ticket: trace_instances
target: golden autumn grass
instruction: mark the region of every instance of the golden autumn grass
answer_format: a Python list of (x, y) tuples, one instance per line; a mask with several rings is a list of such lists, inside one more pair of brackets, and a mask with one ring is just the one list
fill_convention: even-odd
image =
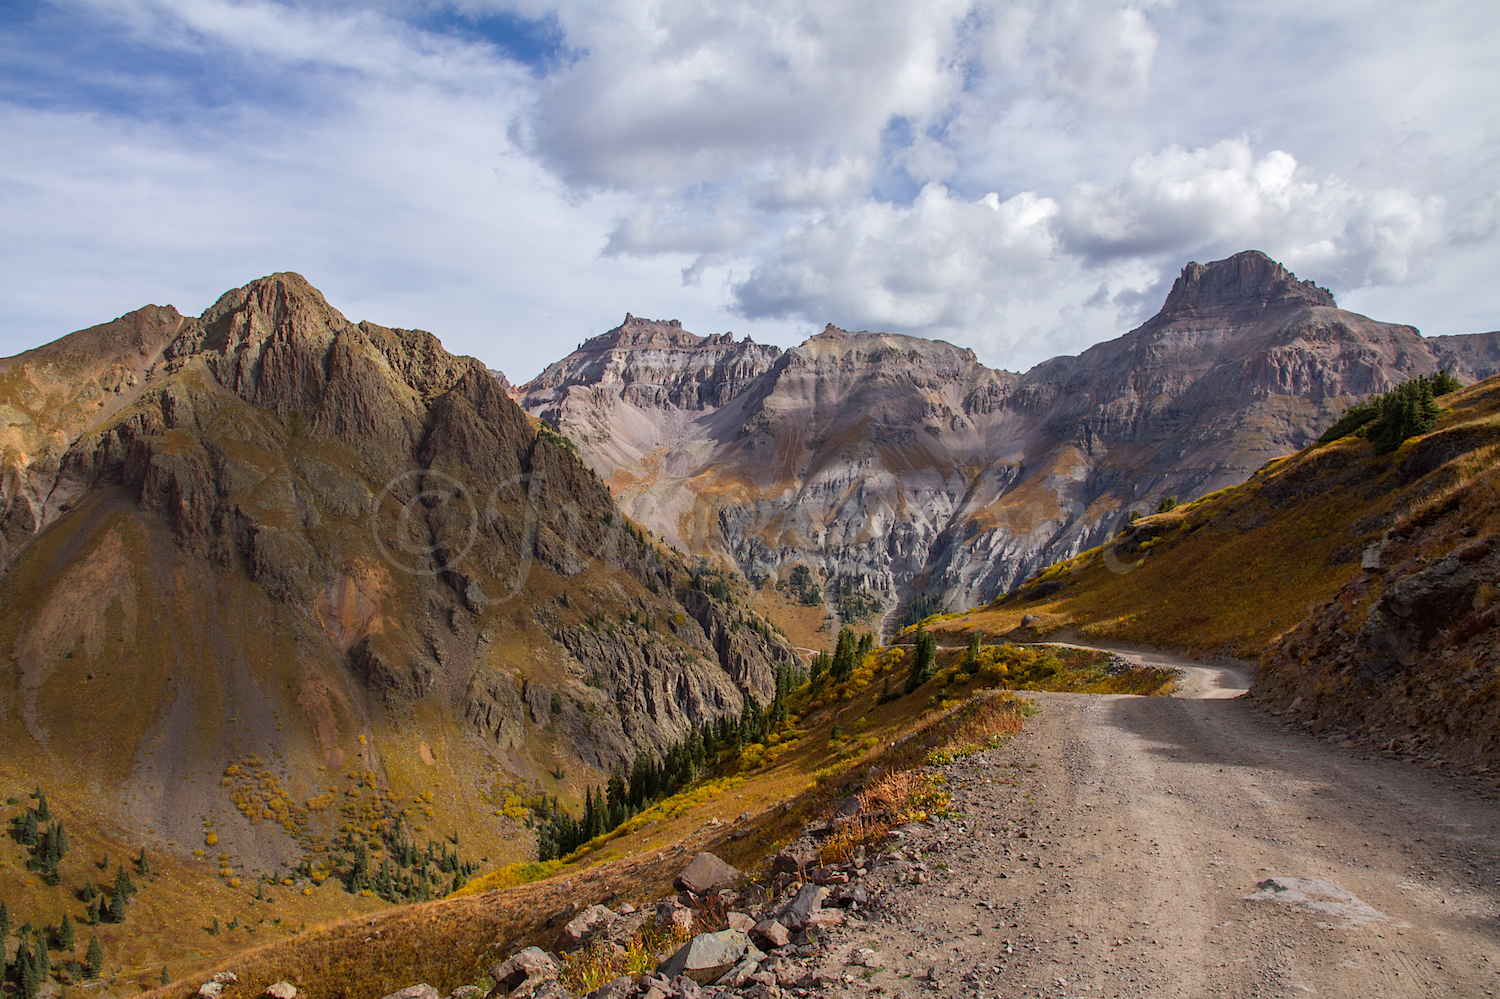
[[(294, 938), (200, 966), (152, 996), (187, 997), (212, 970), (234, 970), (241, 984), (224, 992), (230, 998), (257, 996), (266, 985), (285, 978), (317, 997), (372, 997), (422, 980), (443, 990), (481, 981), (487, 968), (522, 943), (548, 944), (572, 912), (590, 904), (648, 903), (672, 893), (672, 880), (695, 851), (710, 850), (744, 870), (763, 872), (770, 855), (843, 797), (863, 790), (872, 778), (921, 767), (934, 752), (963, 752), (1019, 731), (1029, 706), (1007, 692), (984, 690), (945, 711), (930, 704), (929, 683), (910, 696), (882, 705), (875, 704), (880, 672), (866, 663), (847, 684), (830, 689), (829, 703), (810, 708), (790, 749), (771, 763), (761, 762), (746, 772), (726, 774), (661, 803), (618, 831), (584, 846), (567, 863), (510, 865), (481, 878), (454, 897), (317, 926)], [(851, 715), (863, 721), (860, 738), (830, 739), (836, 723), (856, 727)], [(879, 649), (870, 659), (892, 662), (885, 669), (899, 669), (903, 660)], [(599, 975), (615, 963), (599, 960)], [(642, 940), (642, 951), (661, 942)]]
[[(1492, 379), (1442, 397), (1443, 413), (1432, 433), (1408, 441), (1393, 455), (1376, 456), (1370, 442), (1351, 437), (1271, 461), (1245, 483), (1137, 522), (1134, 529), (1153, 536), (1131, 551), (1117, 539), (1044, 569), (1011, 597), (969, 613), (932, 619), (926, 626), (946, 644), (961, 644), (976, 630), (992, 635), (1013, 634), (1027, 615), (1035, 617), (1027, 633), (1041, 635), (1073, 634), (1086, 641), (1132, 643), (1199, 653), (1253, 658), (1361, 571), (1361, 552), (1391, 529), (1460, 504), (1493, 529), (1500, 520), (1494, 461), (1500, 448), (1500, 379)], [(1445, 448), (1463, 453), (1445, 463)]]

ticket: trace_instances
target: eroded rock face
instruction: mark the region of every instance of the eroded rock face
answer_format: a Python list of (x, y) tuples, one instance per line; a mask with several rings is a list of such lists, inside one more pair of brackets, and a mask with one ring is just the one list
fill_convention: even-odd
[[(581, 779), (679, 739), (690, 726), (772, 696), (777, 667), (792, 662), (794, 651), (764, 627), (732, 629), (723, 606), (694, 589), (682, 558), (628, 526), (606, 487), (556, 434), (541, 433), (480, 361), (448, 354), (431, 334), (348, 321), (298, 274), (276, 274), (229, 292), (197, 319), (155, 305), (0, 363), (0, 405), (8, 437), (0, 469), (0, 625), (20, 634), (15, 654), (28, 708), (0, 719), (10, 740), (68, 740), (70, 757), (127, 781), (161, 774), (163, 793), (137, 796), (150, 812), (122, 817), (184, 843), (199, 838), (197, 811), (174, 800), (185, 775), (219, 772), (232, 752), (255, 751), (381, 772), (380, 737), (418, 717), (456, 726), (451, 736), (505, 773), (531, 770), (538, 745), (555, 744)], [(103, 695), (143, 705), (111, 731), (76, 734), (47, 685), (83, 680), (86, 673)], [(255, 746), (197, 736), (202, 714), (257, 721)], [(123, 762), (153, 733), (174, 733), (176, 762)], [(248, 837), (235, 847), (284, 863), (294, 847)], [(447, 760), (424, 743), (419, 765), (443, 770)], [(139, 695), (146, 689), (178, 692), (159, 703)], [(312, 798), (324, 776), (300, 774)], [(725, 354), (718, 378), (738, 371)], [(661, 622), (649, 632), (625, 618)], [(685, 381), (673, 399), (693, 396)]]
[(988, 369), (970, 351), (938, 341), (882, 333), (852, 333), (832, 327), (785, 353), (635, 319), (585, 345), (518, 392), (522, 405), (578, 440), (585, 460), (606, 479), (626, 511), (694, 554), (727, 554), (752, 581), (783, 575), (798, 562), (816, 568), (829, 607), (873, 619), (920, 593), (936, 594), (951, 608), (972, 606), (1006, 591), (1039, 566), (1074, 554), (1112, 535), (1130, 509), (1149, 510), (1165, 495), (1185, 499), (1242, 481), (1265, 461), (1307, 445), (1353, 399), (1444, 365), (1467, 382), (1500, 371), (1500, 336), (1422, 338), (1412, 327), (1381, 323), (1337, 309), (1332, 295), (1257, 252), (1185, 267), (1160, 313), (1135, 331), (1073, 357), (1054, 358), (1023, 374)]

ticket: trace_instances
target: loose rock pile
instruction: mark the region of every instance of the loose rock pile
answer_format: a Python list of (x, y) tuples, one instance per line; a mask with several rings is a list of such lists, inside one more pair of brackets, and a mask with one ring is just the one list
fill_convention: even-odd
[[(771, 884), (739, 887), (743, 874), (711, 853), (698, 853), (675, 880), (680, 893), (646, 911), (627, 904), (615, 910), (598, 904), (581, 910), (560, 930), (550, 952), (530, 946), (491, 968), (490, 976), (496, 984), (485, 999), (579, 999), (558, 980), (567, 956), (589, 947), (622, 954), (639, 931), (648, 928), (688, 940), (663, 955), (654, 972), (635, 977), (624, 975), (586, 994), (586, 999), (709, 999), (716, 996), (773, 999), (787, 994), (800, 995), (854, 979), (848, 972), (823, 972), (830, 955), (829, 931), (841, 926), (861, 927), (860, 910), (871, 902), (862, 880), (879, 866), (892, 862), (857, 845), (842, 863), (820, 864), (822, 842), (852, 824), (884, 817), (861, 815), (858, 799), (848, 799), (833, 820), (808, 825), (798, 839), (779, 852), (773, 860)], [(867, 948), (853, 950), (844, 962), (859, 970), (881, 967), (882, 955)], [(418, 984), (383, 999), (444, 999), (436, 989)], [(480, 999), (479, 990), (465, 986), (448, 999)]]

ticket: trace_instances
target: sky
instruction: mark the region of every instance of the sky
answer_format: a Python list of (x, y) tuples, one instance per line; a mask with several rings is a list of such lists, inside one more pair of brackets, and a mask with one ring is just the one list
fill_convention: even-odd
[(427, 330), (521, 382), (630, 313), (791, 347), (828, 324), (941, 338), (974, 349), (984, 363), (1015, 370), (1118, 336), (1156, 312), (1180, 267), (1258, 248), (1334, 292), (1344, 307), (1439, 334), (1500, 330), (1500, 59), (1500, 3), (1470, 2), (991, 0), (463, 0), (459, 3), (232, 0), (2, 0), (0, 33), (0, 354), (9, 355), (153, 302), (198, 315), (222, 293), (275, 270), (299, 271), (350, 319)]

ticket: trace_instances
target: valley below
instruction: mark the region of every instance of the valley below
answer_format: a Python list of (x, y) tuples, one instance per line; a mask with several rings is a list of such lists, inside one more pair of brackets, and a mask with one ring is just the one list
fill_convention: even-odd
[(863, 926), (841, 928), (829, 957), (841, 963), (858, 947), (880, 953), (880, 970), (845, 983), (841, 994), (989, 996), (1482, 996), (1500, 989), (1500, 815), (1495, 782), (1339, 746), (1289, 728), (1241, 697), (1251, 678), (1241, 670), (1146, 653), (1125, 653), (1136, 661), (1183, 670), (1179, 690), (1171, 698), (1031, 692), (1041, 710), (1004, 747), (954, 762), (946, 768), (955, 817), (900, 829), (895, 858), (866, 888), (880, 890)]

